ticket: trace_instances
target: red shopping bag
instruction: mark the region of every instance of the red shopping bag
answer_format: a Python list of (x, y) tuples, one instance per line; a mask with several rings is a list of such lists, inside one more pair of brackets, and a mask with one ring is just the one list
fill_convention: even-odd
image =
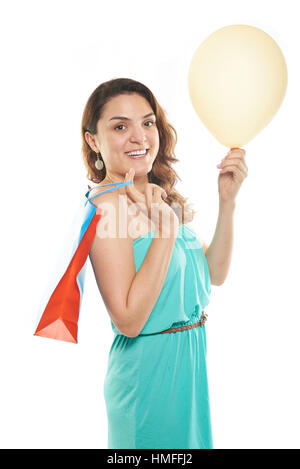
[(84, 282), (87, 259), (96, 231), (97, 225), (101, 217), (102, 209), (90, 201), (105, 192), (117, 189), (133, 182), (129, 181), (127, 182), (122, 182), (107, 184), (99, 187), (115, 185), (116, 187), (105, 191), (92, 197), (88, 197), (91, 190), (99, 186), (92, 188), (89, 185), (89, 190), (85, 195), (87, 199), (82, 210), (79, 224), (80, 228), (78, 236), (74, 243), (70, 256), (67, 260), (63, 275), (55, 282), (56, 286), (52, 292), (46, 306), (43, 310), (37, 326), (34, 335), (49, 338), (70, 342), (77, 343), (79, 313), (84, 289)]

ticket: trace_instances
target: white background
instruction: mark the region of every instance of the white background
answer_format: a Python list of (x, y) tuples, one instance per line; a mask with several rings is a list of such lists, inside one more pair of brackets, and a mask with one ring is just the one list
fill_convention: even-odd
[(2, 448), (107, 448), (107, 423), (103, 387), (109, 350), (114, 336), (89, 262), (79, 324), (79, 341), (77, 345), (33, 336), (39, 302), (76, 208), (89, 183), (81, 156), (80, 124), (84, 107), (89, 96), (99, 84), (112, 78), (127, 77), (141, 81), (152, 90), (178, 132), (178, 142), (175, 152), (180, 161), (174, 168), (181, 179), (176, 187), (198, 211), (194, 222), (199, 236), (209, 244), (214, 234), (218, 213), (217, 165), (229, 150), (213, 138), (196, 114), (189, 98), (187, 78), (189, 64), (198, 45), (213, 31), (230, 24), (247, 24), (261, 28), (278, 43), (286, 59), (288, 70), (288, 88), (282, 105), (268, 126), (245, 146), (248, 176), (238, 194), (236, 201), (233, 257), (228, 277), (222, 287), (213, 286), (206, 327), (207, 335), (207, 357), (214, 442), (214, 448), (300, 448), (299, 423), (300, 419), (299, 340), (300, 331), (299, 284), (299, 108), (299, 51), (300, 35), (296, 1), (154, 1), (15, 1), (1, 3), (0, 19), (1, 49), (1, 135), (2, 279), (0, 345), (0, 444)]

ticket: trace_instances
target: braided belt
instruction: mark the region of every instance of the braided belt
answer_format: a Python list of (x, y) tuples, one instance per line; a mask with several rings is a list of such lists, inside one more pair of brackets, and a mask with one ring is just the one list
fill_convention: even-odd
[(206, 321), (208, 317), (208, 315), (203, 311), (199, 322), (192, 324), (184, 326), (174, 328), (170, 328), (166, 330), (159, 332), (151, 334), (148, 335), (153, 335), (158, 334), (175, 332), (190, 329), (198, 326), (202, 327)]
[(185, 326), (183, 326), (175, 328), (170, 328), (164, 331), (158, 333), (161, 333), (159, 334), (166, 333), (175, 332), (189, 329), (200, 326), (201, 328), (206, 321), (208, 316), (207, 315), (204, 311), (203, 311), (199, 322)]

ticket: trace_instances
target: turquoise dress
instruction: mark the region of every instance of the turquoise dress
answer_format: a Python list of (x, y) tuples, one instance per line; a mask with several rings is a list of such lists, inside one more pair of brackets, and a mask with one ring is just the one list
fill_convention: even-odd
[[(169, 328), (196, 323), (200, 320), (202, 312), (209, 303), (211, 288), (209, 269), (201, 244), (194, 231), (186, 225), (180, 225), (166, 278), (158, 299), (146, 323), (139, 336), (132, 338), (122, 335), (111, 320), (114, 338), (109, 354), (104, 386), (104, 393), (108, 422), (108, 449), (213, 449), (207, 369), (206, 364), (206, 338), (205, 325), (177, 332), (153, 335), (152, 334)], [(140, 268), (154, 236), (153, 231), (133, 241), (136, 272)]]

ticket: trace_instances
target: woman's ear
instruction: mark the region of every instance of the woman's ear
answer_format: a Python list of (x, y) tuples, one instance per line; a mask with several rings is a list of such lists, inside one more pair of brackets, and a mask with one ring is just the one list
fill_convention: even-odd
[(93, 136), (87, 131), (86, 131), (84, 135), (85, 139), (87, 143), (94, 152), (99, 153), (99, 151), (95, 143), (95, 140)]

